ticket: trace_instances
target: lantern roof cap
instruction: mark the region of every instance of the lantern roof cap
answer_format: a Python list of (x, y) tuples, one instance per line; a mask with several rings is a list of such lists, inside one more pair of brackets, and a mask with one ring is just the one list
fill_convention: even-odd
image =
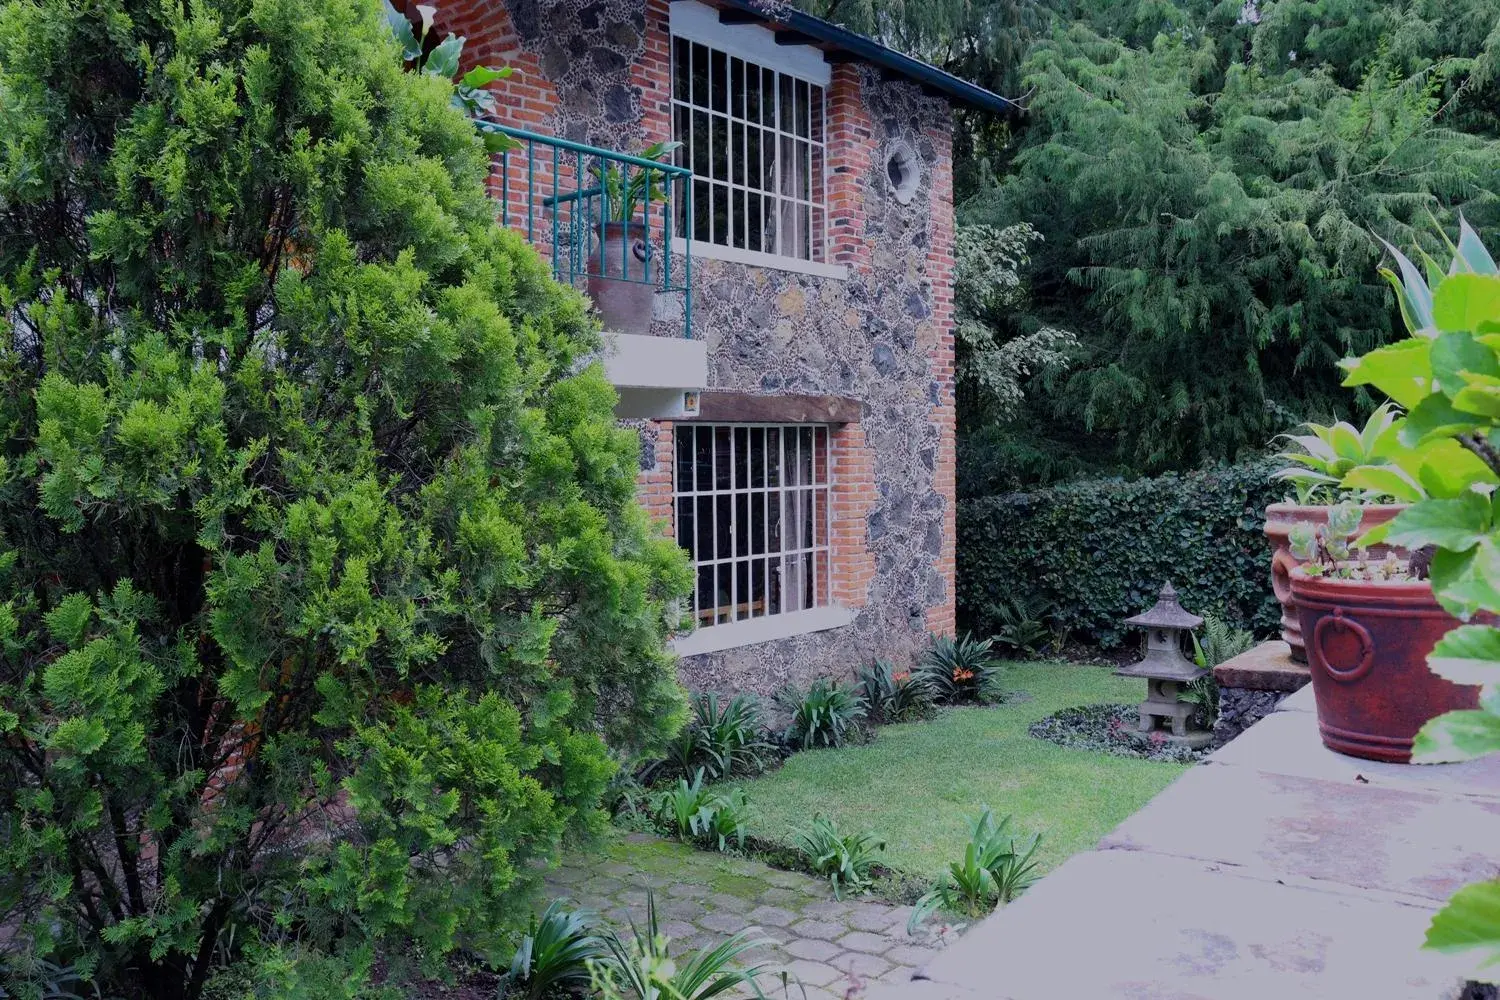
[(1205, 621), (1199, 616), (1192, 614), (1181, 607), (1175, 590), (1168, 581), (1163, 586), (1156, 604), (1147, 611), (1125, 620), (1126, 625), (1150, 628), (1194, 629)]

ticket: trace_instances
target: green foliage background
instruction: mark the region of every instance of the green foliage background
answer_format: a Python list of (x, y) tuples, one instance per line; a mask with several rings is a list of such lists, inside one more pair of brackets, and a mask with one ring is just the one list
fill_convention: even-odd
[(1007, 421), (972, 405), (960, 411), (969, 496), (1091, 474), (1148, 474), (1250, 457), (1300, 420), (1356, 416), (1376, 401), (1339, 392), (1335, 362), (1396, 338), (1399, 322), (1375, 270), (1383, 252), (1376, 237), (1438, 251), (1432, 217), (1454, 232), (1459, 211), (1487, 237), (1500, 222), (1500, 17), (1493, 0), (996, 0), (808, 0), (816, 11), (877, 34), (1005, 94), (1024, 97), (1029, 113), (1001, 121), (962, 114), (955, 169), (961, 226), (1032, 224), (1043, 238), (1030, 248), (1029, 295), (995, 321), (997, 345), (1055, 327), (1078, 335), (1070, 366), (1037, 372), (1026, 384), (1026, 404)]
[(688, 582), (677, 546), (655, 535), (633, 500), (638, 441), (613, 421), (613, 393), (597, 367), (581, 365), (597, 338), (583, 304), (517, 236), (496, 227), (483, 188), (488, 158), (441, 78), (404, 72), (375, 0), (202, 0), (186, 6), (138, 0), (0, 2), (0, 912), (5, 990), (33, 996), (46, 958), (90, 975), (119, 995), (194, 996), (217, 965), (247, 958), (262, 996), (348, 995), (359, 989), (377, 953), (434, 964), (456, 946), (493, 957), (526, 911), (525, 885), (565, 834), (590, 828), (615, 747), (655, 746), (681, 722), (682, 706), (664, 644), (664, 609)]
[(1031, 491), (960, 501), (958, 512), (958, 606), (961, 626), (986, 635), (993, 629), (988, 606), (1019, 593), (1032, 598), (1057, 628), (1107, 647), (1118, 646), (1129, 634), (1121, 621), (1152, 606), (1164, 581), (1178, 589), (1183, 606), (1198, 613), (1209, 610), (1262, 636), (1275, 635), (1280, 610), (1271, 591), (1268, 543), (1263, 533), (1265, 506), (1283, 500), (1284, 487), (1267, 480), (1275, 465), (1259, 462), (1235, 467), (1142, 479), (1077, 481)]

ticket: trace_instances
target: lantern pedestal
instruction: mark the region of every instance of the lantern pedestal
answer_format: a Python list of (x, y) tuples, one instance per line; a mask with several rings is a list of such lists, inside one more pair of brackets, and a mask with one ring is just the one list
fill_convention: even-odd
[(1167, 741), (1197, 750), (1212, 743), (1212, 733), (1191, 727), (1191, 719), (1198, 706), (1182, 699), (1183, 684), (1177, 680), (1148, 678), (1148, 695), (1139, 708), (1139, 732), (1144, 735), (1162, 731)]

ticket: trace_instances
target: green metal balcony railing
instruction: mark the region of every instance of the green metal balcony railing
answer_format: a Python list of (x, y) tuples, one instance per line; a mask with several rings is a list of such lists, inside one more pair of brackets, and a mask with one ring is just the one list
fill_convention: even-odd
[(606, 299), (619, 297), (607, 287), (616, 282), (639, 289), (648, 310), (655, 293), (681, 293), (682, 337), (692, 337), (691, 170), (686, 167), (615, 152), (483, 120), (477, 123), (482, 130), (504, 133), (520, 145), (499, 154), (498, 195), (501, 222), (524, 233), (529, 241), (550, 258), (556, 279), (586, 289), (608, 321)]

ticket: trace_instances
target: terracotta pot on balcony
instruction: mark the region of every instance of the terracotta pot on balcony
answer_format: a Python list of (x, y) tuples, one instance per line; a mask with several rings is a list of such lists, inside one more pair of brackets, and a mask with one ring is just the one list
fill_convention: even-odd
[(612, 221), (595, 228), (601, 251), (589, 259), (587, 289), (607, 333), (643, 335), (649, 331), (654, 307), (656, 283), (654, 274), (647, 280), (648, 247), (644, 237), (646, 224)]
[[(1324, 524), (1330, 507), (1323, 505), (1301, 505), (1289, 503), (1268, 505), (1264, 531), (1270, 541), (1273, 552), (1271, 571), (1273, 590), (1282, 610), (1280, 625), (1282, 638), (1291, 648), (1292, 659), (1307, 663), (1307, 657), (1295, 602), (1289, 580), (1291, 571), (1300, 564), (1290, 550), (1289, 533), (1297, 523)], [(1389, 521), (1405, 508), (1404, 504), (1365, 506), (1361, 527), (1361, 533)], [(1405, 550), (1378, 544), (1368, 550), (1370, 558), (1379, 559), (1393, 551), (1403, 554)]]
[(1429, 670), (1426, 660), (1439, 638), (1461, 622), (1440, 608), (1427, 581), (1377, 582), (1310, 577), (1300, 568), (1290, 573), (1290, 586), (1296, 602), (1314, 690), (1320, 731), (1324, 745), (1338, 752), (1367, 759), (1403, 763), (1410, 760), (1413, 738), (1425, 722), (1448, 711), (1478, 707), (1479, 687), (1457, 685)]

